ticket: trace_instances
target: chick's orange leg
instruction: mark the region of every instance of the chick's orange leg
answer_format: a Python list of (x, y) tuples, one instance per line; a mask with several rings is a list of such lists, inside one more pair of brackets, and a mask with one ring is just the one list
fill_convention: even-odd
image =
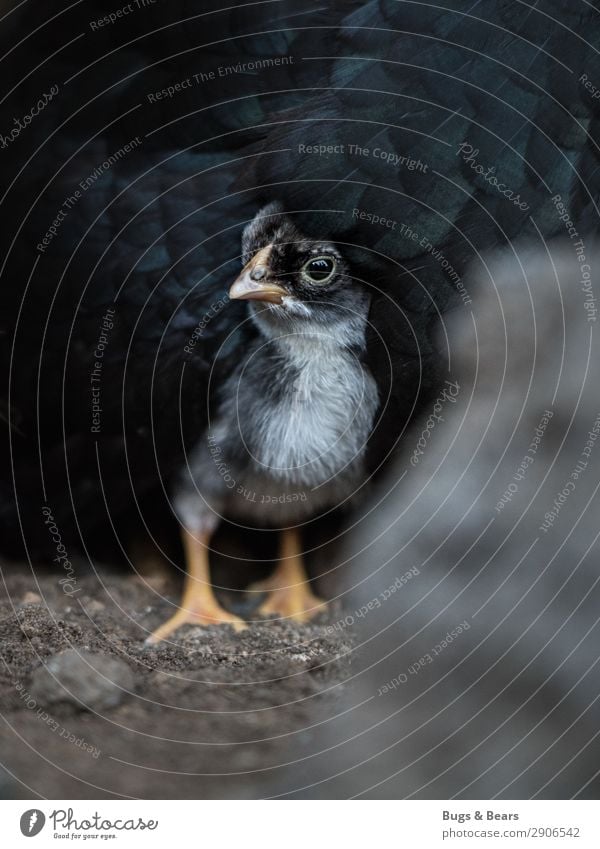
[(186, 562), (186, 572), (182, 602), (178, 611), (148, 638), (147, 643), (156, 644), (170, 636), (183, 624), (192, 624), (204, 626), (224, 624), (232, 625), (238, 631), (248, 626), (243, 620), (225, 610), (219, 603), (214, 594), (210, 578), (209, 559), (209, 544), (211, 535), (207, 533), (195, 535), (183, 528), (183, 539)]
[(278, 614), (283, 618), (287, 618), (297, 621), (307, 621), (326, 608), (327, 604), (312, 592), (308, 576), (304, 567), (300, 535), (297, 529), (287, 529), (282, 531), (279, 565), (274, 574), (263, 586), (270, 592), (269, 596), (257, 611), (262, 614)]

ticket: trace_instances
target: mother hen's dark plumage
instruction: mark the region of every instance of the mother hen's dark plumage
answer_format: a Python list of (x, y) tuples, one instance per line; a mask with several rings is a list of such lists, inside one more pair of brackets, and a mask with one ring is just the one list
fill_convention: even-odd
[(314, 11), (285, 0), (223, 9), (216, 3), (200, 12), (184, 2), (137, 9), (113, 22), (103, 2), (62, 9), (32, 27), (29, 6), (13, 9), (3, 36), (13, 59), (3, 82), (2, 125), (7, 127), (54, 84), (59, 90), (2, 151), (2, 343), (9, 368), (4, 394), (10, 446), (3, 458), (5, 539), (14, 536), (16, 502), (20, 532), (32, 551), (41, 542), (41, 522), (31, 504), (50, 504), (76, 546), (95, 538), (119, 546), (136, 524), (153, 529), (157, 516), (174, 516), (171, 499), (186, 456), (205, 430), (214, 388), (222, 387), (260, 332), (241, 303), (229, 302), (227, 291), (240, 270), (242, 231), (266, 204), (279, 201), (304, 239), (329, 242), (343, 259), (349, 277), (371, 296), (364, 362), (376, 381), (380, 403), (367, 449), (367, 471), (375, 471), (398, 444), (405, 427), (448, 364), (431, 340), (443, 311), (468, 307), (471, 299), (461, 280), (465, 266), (485, 249), (526, 234), (540, 240), (563, 230), (557, 204), (564, 203), (582, 231), (596, 227), (599, 106), (588, 81), (600, 78), (600, 63), (593, 44), (599, 30), (598, 12), (588, 3), (551, 0), (535, 5), (484, 0), (469, 10), (452, 1), (444, 7), (385, 1), (333, 3)]

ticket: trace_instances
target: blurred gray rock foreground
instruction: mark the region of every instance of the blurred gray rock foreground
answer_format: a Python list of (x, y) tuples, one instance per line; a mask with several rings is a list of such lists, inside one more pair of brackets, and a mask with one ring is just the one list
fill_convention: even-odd
[[(355, 530), (349, 556), (348, 584), (353, 606), (348, 622), (360, 644), (343, 719), (329, 718), (323, 725), (317, 754), (277, 792), (321, 797), (450, 798), (598, 797), (600, 763), (600, 572), (598, 559), (600, 462), (600, 327), (595, 320), (595, 296), (600, 294), (600, 283), (593, 281), (600, 257), (586, 244), (583, 261), (571, 242), (557, 247), (515, 248), (481, 261), (467, 284), (474, 306), (461, 308), (446, 321), (441, 336), (451, 363), (448, 381), (459, 385), (454, 397), (431, 411), (415, 426), (381, 492), (379, 507), (371, 502)], [(398, 577), (412, 571), (412, 578), (397, 586)]]

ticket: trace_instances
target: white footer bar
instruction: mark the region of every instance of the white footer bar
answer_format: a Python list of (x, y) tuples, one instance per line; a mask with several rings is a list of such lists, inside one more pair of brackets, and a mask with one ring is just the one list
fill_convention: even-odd
[(507, 801), (500, 802), (386, 801), (79, 801), (0, 801), (0, 830), (2, 846), (13, 847), (24, 845), (32, 847), (58, 846), (70, 843), (126, 847), (179, 846), (242, 846), (260, 849), (303, 849), (330, 845), (347, 849), (364, 849), (380, 843), (393, 847), (487, 847), (504, 846), (567, 849), (597, 849), (600, 845), (599, 803), (594, 801)]

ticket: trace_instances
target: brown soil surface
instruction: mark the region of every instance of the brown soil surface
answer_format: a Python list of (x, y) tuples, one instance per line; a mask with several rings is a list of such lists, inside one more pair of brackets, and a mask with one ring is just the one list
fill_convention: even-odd
[[(350, 642), (347, 636), (326, 626), (339, 615), (339, 610), (303, 626), (276, 621), (257, 623), (239, 634), (226, 627), (181, 629), (173, 643), (150, 648), (144, 646), (145, 635), (168, 617), (179, 597), (177, 576), (168, 573), (146, 580), (129, 571), (100, 568), (78, 579), (79, 594), (71, 598), (62, 591), (55, 571), (16, 564), (3, 566), (0, 593), (0, 714), (2, 718), (0, 792), (2, 798), (209, 798), (255, 798), (272, 793), (280, 775), (289, 778), (291, 752), (310, 751), (318, 721), (339, 711), (341, 684), (349, 675)], [(73, 648), (80, 652), (121, 659), (131, 671), (133, 686), (112, 709), (82, 709), (73, 700), (55, 703), (36, 680), (35, 672), (60, 652)], [(300, 784), (305, 770), (302, 763), (295, 764)]]

